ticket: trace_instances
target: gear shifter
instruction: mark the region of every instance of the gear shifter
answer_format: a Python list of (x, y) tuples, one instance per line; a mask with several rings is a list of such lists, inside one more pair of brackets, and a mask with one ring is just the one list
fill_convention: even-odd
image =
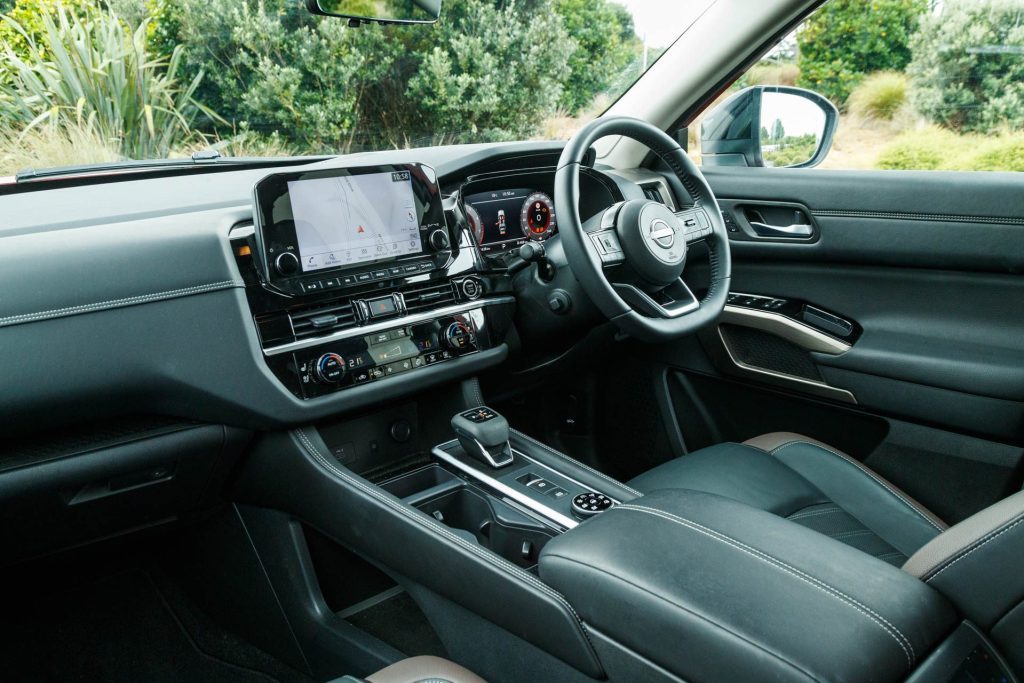
[(513, 456), (509, 440), (509, 426), (507, 420), (497, 412), (485, 406), (480, 406), (453, 416), (451, 423), (460, 443), (467, 454), (492, 468), (500, 468), (513, 463)]

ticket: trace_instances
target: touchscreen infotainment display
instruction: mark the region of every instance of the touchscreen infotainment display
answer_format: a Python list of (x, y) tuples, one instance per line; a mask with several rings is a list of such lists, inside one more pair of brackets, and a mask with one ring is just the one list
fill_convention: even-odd
[(299, 179), (287, 183), (301, 268), (303, 272), (344, 266), (420, 253), (422, 249), (420, 225), (410, 171), (394, 171), (382, 173)]

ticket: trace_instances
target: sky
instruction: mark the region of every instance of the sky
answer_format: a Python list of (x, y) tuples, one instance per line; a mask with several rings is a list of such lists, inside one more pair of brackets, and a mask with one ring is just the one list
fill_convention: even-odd
[(646, 37), (649, 47), (668, 47), (703, 8), (710, 4), (710, 0), (615, 0), (630, 10), (633, 15), (638, 37)]

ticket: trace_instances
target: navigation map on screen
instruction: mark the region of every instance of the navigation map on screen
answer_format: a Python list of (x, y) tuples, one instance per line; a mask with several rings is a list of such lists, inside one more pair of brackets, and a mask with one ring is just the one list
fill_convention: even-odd
[(300, 180), (289, 182), (288, 187), (301, 263), (303, 272), (349, 265), (422, 252), (422, 246), (411, 176), (407, 170), (381, 173)]

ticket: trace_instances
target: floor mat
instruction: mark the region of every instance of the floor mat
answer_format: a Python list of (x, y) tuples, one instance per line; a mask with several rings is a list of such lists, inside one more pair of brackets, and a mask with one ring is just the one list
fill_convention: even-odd
[(0, 632), (0, 665), (3, 681), (68, 681), (116, 683), (123, 681), (171, 682), (256, 683), (309, 680), (242, 640), (218, 628), (196, 610), (188, 607), (184, 597), (162, 588), (144, 572), (135, 570), (101, 579), (82, 588), (44, 598), (5, 613)]

